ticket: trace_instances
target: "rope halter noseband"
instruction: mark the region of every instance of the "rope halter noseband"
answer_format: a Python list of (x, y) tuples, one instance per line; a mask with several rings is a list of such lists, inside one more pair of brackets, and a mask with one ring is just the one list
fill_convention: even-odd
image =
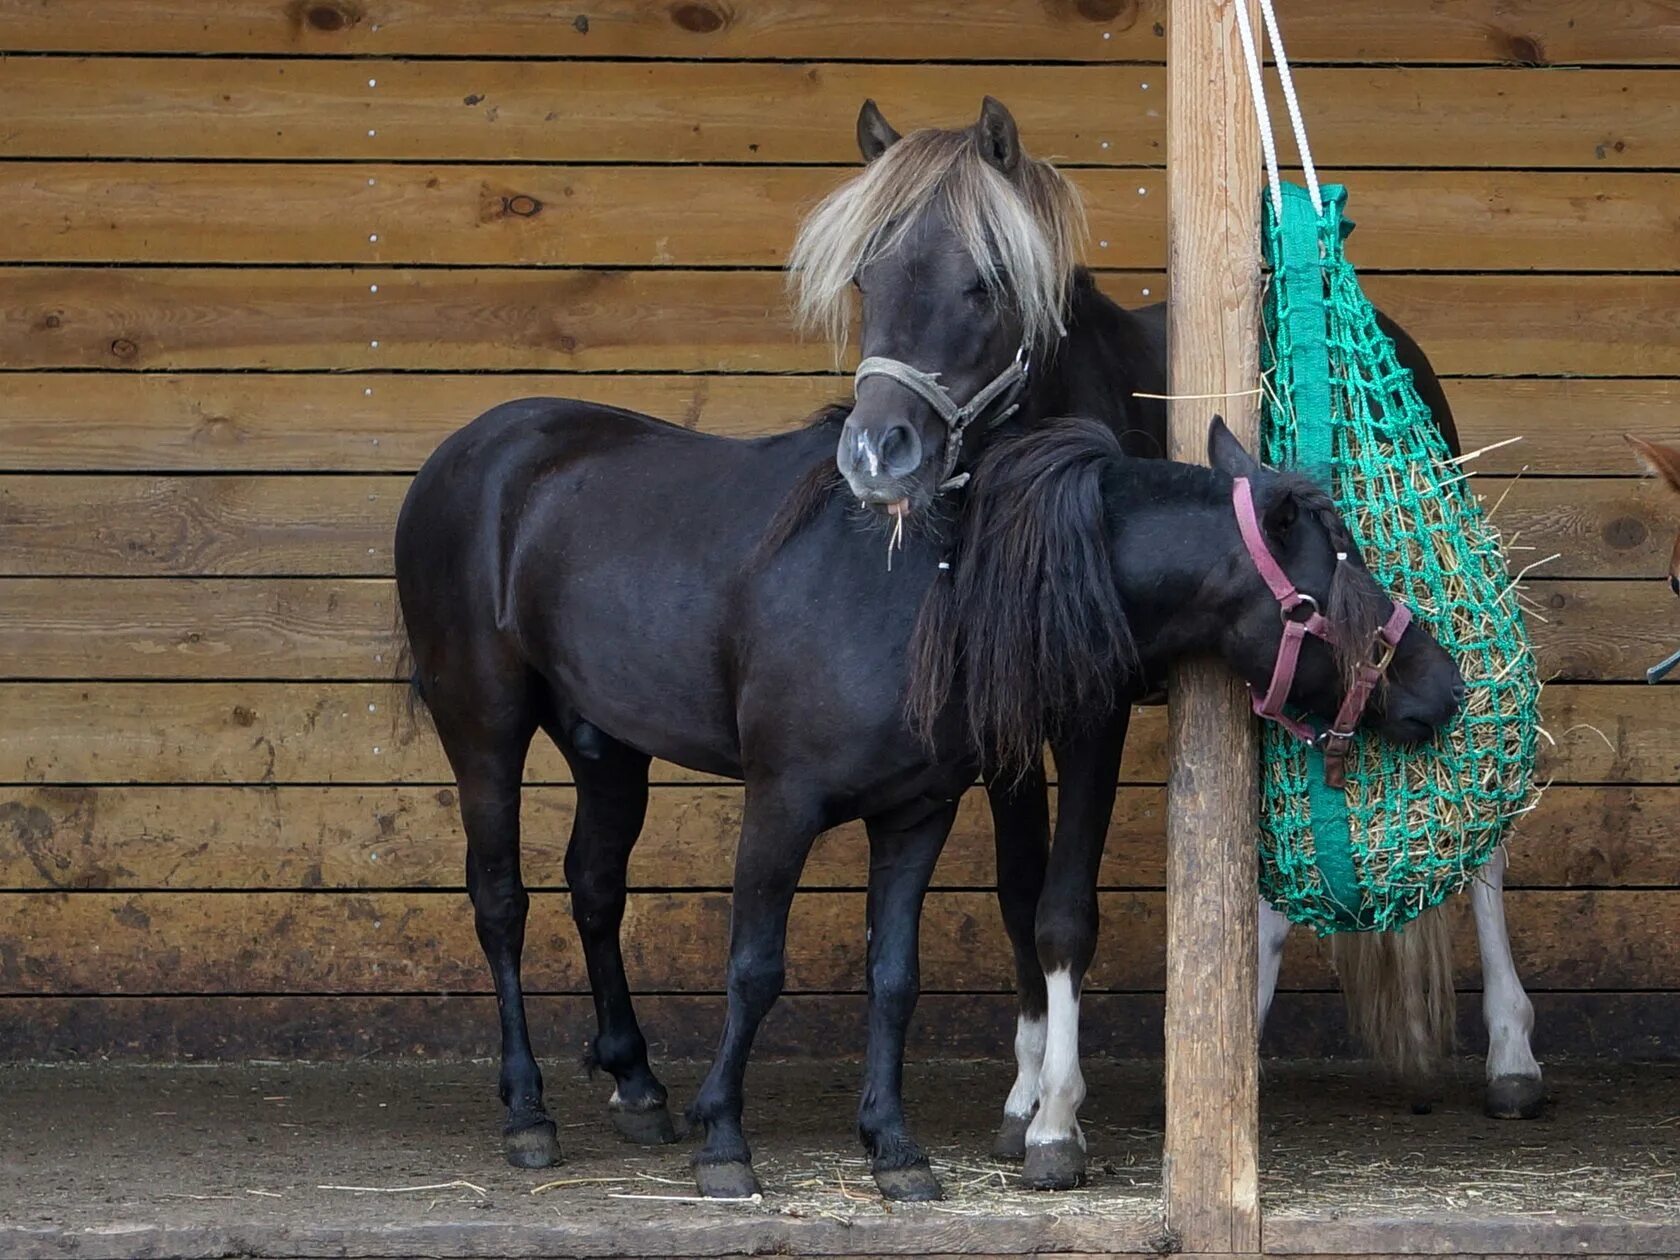
[(1389, 618), (1373, 635), (1371, 658), (1360, 663), (1331, 726), (1320, 735), (1305, 723), (1286, 714), (1283, 709), (1293, 684), (1302, 643), (1309, 634), (1333, 645), (1334, 629), (1321, 613), (1315, 599), (1299, 591), (1278, 564), (1263, 536), (1248, 479), (1239, 477), (1233, 481), (1232, 500), (1240, 531), (1251, 560), (1278, 602), (1284, 628), (1268, 690), (1263, 694), (1250, 687), (1254, 712), (1323, 752), (1326, 784), (1336, 789), (1345, 787), (1345, 764), (1356, 728), (1372, 696), (1392, 662), (1401, 638), (1413, 618), (1410, 608), (1394, 600)]
[(1028, 379), (1027, 350), (1023, 343), (1010, 364), (960, 407), (938, 379), (939, 373), (925, 372), (900, 360), (884, 356), (871, 356), (861, 361), (854, 375), (854, 391), (869, 376), (887, 377), (915, 393), (937, 412), (947, 425), (946, 451), (938, 486), (940, 492), (961, 487), (969, 480), (969, 474), (953, 475), (960, 456), (965, 432), (973, 423), (984, 418), (984, 428), (990, 429), (1002, 424), (1019, 409), (1021, 393)]

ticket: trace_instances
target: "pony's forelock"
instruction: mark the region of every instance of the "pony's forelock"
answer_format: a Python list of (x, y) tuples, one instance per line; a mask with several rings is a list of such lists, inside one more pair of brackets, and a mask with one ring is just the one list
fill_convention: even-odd
[(789, 258), (788, 282), (797, 320), (804, 329), (822, 332), (838, 350), (847, 343), (852, 315), (851, 285), (863, 265), (895, 249), (921, 213), (938, 205), (976, 263), (988, 288), (1017, 311), (1029, 347), (1049, 345), (1062, 331), (1072, 281), (1086, 234), (1084, 210), (1077, 189), (1049, 163), (1023, 153), (1011, 178), (986, 159), (972, 128), (960, 131), (923, 129), (903, 138), (820, 202), (802, 224)]

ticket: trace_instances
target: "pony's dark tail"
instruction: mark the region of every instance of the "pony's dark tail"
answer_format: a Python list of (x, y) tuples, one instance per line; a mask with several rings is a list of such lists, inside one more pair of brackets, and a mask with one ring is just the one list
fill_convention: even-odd
[(1105, 475), (1122, 451), (1108, 428), (1089, 421), (1067, 419), (995, 442), (976, 464), (949, 573), (936, 580), (921, 610), (910, 647), (907, 717), (918, 734), (927, 740), (957, 690), (968, 731), (990, 774), (1018, 775), (1042, 758), (1044, 743), (1112, 710), (1119, 686), (1136, 670), (1137, 658), (1115, 570), (1104, 492)]
[(403, 689), (403, 707), (411, 728), (416, 728), (430, 717), (421, 683), (421, 679), (411, 641), (407, 632), (400, 601), (393, 591), (391, 638), (392, 682)]

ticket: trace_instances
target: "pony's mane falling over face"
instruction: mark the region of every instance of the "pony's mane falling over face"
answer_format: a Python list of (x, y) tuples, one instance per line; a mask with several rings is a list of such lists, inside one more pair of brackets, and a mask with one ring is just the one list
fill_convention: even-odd
[(913, 729), (931, 745), (941, 715), (954, 703), (989, 774), (1018, 775), (1040, 761), (1045, 743), (1107, 713), (1136, 671), (1138, 659), (1113, 560), (1104, 481), (1123, 455), (1112, 431), (1092, 421), (1064, 420), (1046, 428), (1000, 439), (987, 449), (976, 466), (948, 571), (935, 580), (921, 609), (910, 647), (905, 713)]
[(974, 127), (958, 131), (925, 128), (902, 138), (820, 203), (803, 222), (789, 258), (789, 286), (800, 325), (823, 332), (837, 348), (846, 344), (851, 321), (850, 285), (867, 262), (892, 251), (924, 211), (938, 207), (974, 259), (989, 290), (1016, 310), (1029, 346), (1042, 347), (1059, 335), (1087, 227), (1078, 190), (1049, 163), (1023, 153), (1008, 176), (987, 160)]

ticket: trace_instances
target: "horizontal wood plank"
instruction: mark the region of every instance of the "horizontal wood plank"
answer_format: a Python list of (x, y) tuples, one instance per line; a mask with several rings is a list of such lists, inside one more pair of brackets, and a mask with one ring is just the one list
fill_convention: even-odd
[[(464, 842), (454, 788), (0, 788), (0, 836), (9, 833), (15, 844), (0, 852), (0, 888), (167, 889), (463, 888)], [(637, 889), (728, 888), (742, 816), (743, 789), (730, 785), (652, 788), (648, 817), (631, 865), (630, 883)], [(1161, 790), (1146, 787), (1125, 790), (1111, 821), (1103, 877), (1105, 887), (1161, 886)], [(565, 786), (529, 788), (522, 802), (522, 868), (529, 887), (555, 890), (566, 886), (563, 864), (575, 807), (575, 791)], [(995, 883), (992, 831), (984, 793), (967, 793), (934, 880), (942, 888), (989, 887)], [(803, 873), (805, 888), (862, 887), (867, 874), (867, 847), (861, 824), (849, 824), (820, 838)], [(1644, 859), (1628, 857), (1641, 870)]]
[[(394, 679), (394, 590), (390, 579), (178, 579), (49, 578), (0, 578), (0, 668), (12, 679), (250, 679), (365, 680)], [(1647, 667), (1667, 655), (1680, 640), (1680, 606), (1662, 581), (1570, 581), (1539, 578), (1528, 581), (1525, 599), (1543, 678), (1568, 681), (1642, 681)]]
[[(1166, 1), (981, 0), (964, 6), (960, 23), (943, 0), (910, 0), (892, 5), (888, 22), (868, 6), (843, 0), (804, 0), (796, 7), (768, 0), (653, 6), (634, 0), (595, 0), (586, 16), (547, 13), (521, 0), (483, 0), (469, 15), (449, 0), (332, 0), (302, 6), (267, 0), (223, 0), (213, 7), (188, 11), (165, 0), (5, 0), (0, 9), (9, 49), (60, 52), (284, 53), (315, 56), (368, 55), (781, 58), (854, 57), (875, 60), (1159, 60), (1165, 57)], [(1310, 61), (1578, 63), (1668, 64), (1680, 61), (1680, 26), (1668, 5), (1651, 0), (1605, 6), (1585, 0), (1538, 0), (1516, 8), (1499, 0), (1457, 2), (1346, 0), (1331, 8), (1305, 0), (1282, 0), (1277, 6), (1295, 58)]]
[(414, 472), (446, 435), (489, 407), (514, 398), (547, 395), (572, 396), (642, 411), (691, 427), (732, 437), (785, 431), (826, 401), (850, 395), (850, 379), (835, 374), (778, 377), (401, 374), (340, 375), (15, 373), (0, 392), (0, 470), (209, 470), (236, 468), (277, 471)]
[[(376, 1058), (494, 1059), (500, 1051), (493, 998), (486, 996), (395, 996), (146, 997), (0, 997), (0, 1041), (22, 1060), (227, 1061), (277, 1059), (316, 1061)], [(1655, 1060), (1671, 1058), (1680, 1024), (1680, 1006), (1666, 993), (1533, 992), (1537, 1031), (1548, 1055)], [(1012, 994), (924, 994), (911, 1027), (908, 1058), (997, 1057), (999, 1098), (1009, 1084), (1008, 1049), (1014, 1034), (1016, 1003)], [(832, 1057), (840, 1047), (853, 1048), (864, 1024), (863, 996), (791, 994), (780, 999), (755, 1038), (755, 1055), (793, 1058)], [(1341, 996), (1326, 992), (1286, 992), (1278, 995), (1260, 1047), (1265, 1054), (1294, 1058), (1350, 1057), (1357, 1052), (1346, 1032)], [(642, 994), (635, 1005), (658, 1064), (683, 1059), (710, 1061), (725, 1014), (721, 995)], [(1081, 1003), (1082, 1037), (1114, 1058), (1158, 1057), (1163, 1053), (1161, 995), (1086, 992)], [(586, 1045), (596, 1032), (593, 1005), (585, 995), (527, 995), (533, 1044), (544, 1059)], [(1486, 1052), (1479, 995), (1464, 992), (1459, 999), (1460, 1050), (1468, 1055)]]
[[(387, 576), (392, 572), (391, 539), (408, 477), (375, 475), (302, 477), (263, 475), (167, 476), (106, 476), (18, 474), (0, 477), (0, 576)], [(1656, 578), (1665, 574), (1670, 547), (1680, 522), (1680, 507), (1666, 487), (1651, 479), (1558, 480), (1490, 477), (1473, 483), (1504, 534), (1514, 571), (1556, 554), (1533, 574), (1550, 578)]]
[[(800, 163), (856, 161), (855, 120), (862, 99), (876, 97), (899, 128), (966, 123), (988, 92), (1010, 105), (1032, 152), (1079, 164), (1160, 165), (1164, 160), (1165, 72), (1160, 66), (872, 65), (833, 63), (598, 62), (474, 61), (214, 60), (187, 58), (107, 59), (91, 75), (83, 58), (42, 56), (0, 62), (0, 156), (30, 158), (100, 157), (353, 159)], [(1670, 123), (1680, 100), (1680, 72), (1363, 67), (1304, 69), (1297, 76), (1301, 99), (1310, 103), (1314, 154), (1327, 168), (1407, 166), (1641, 168), (1680, 166), (1680, 137)]]
[[(446, 435), (486, 408), (513, 398), (537, 395), (576, 396), (651, 413), (705, 431), (740, 437), (786, 430), (823, 403), (849, 394), (849, 381), (835, 374), (785, 377), (403, 374), (73, 374), (20, 372), (9, 375), (0, 394), (0, 471), (264, 471), (413, 472)], [(1630, 474), (1638, 468), (1621, 434), (1631, 432), (1657, 440), (1680, 440), (1680, 382), (1669, 380), (1457, 379), (1446, 386), (1466, 451), (1521, 439), (1488, 451), (1469, 465), (1482, 474)]]
[[(0, 993), (485, 993), (489, 984), (465, 896), (440, 893), (84, 893), (0, 894), (0, 919), (18, 925), (7, 951), (0, 954)], [(1536, 988), (1656, 989), (1680, 987), (1680, 937), (1669, 929), (1680, 910), (1680, 891), (1515, 892), (1505, 902), (1519, 971)], [(669, 992), (717, 992), (727, 954), (730, 897), (723, 892), (649, 892), (630, 897), (621, 939), (633, 988)], [(1008, 991), (1013, 968), (995, 900), (989, 892), (930, 893), (921, 933), (922, 983), (932, 991)], [(863, 978), (864, 896), (856, 892), (806, 892), (795, 898), (788, 934), (788, 991), (857, 991)], [(1104, 938), (1086, 982), (1092, 990), (1155, 992), (1164, 980), (1164, 893), (1112, 892), (1099, 895)], [(564, 893), (535, 894), (524, 955), (524, 977), (532, 991), (587, 992), (587, 979)], [(1287, 989), (1322, 989), (1334, 986), (1325, 949), (1306, 938), (1287, 955), (1281, 985)], [(1460, 899), (1452, 908), (1461, 983), (1473, 983), (1478, 973), (1468, 906)]]
[[(401, 689), (391, 684), (273, 683), (31, 683), (0, 683), (0, 784), (190, 783), (431, 784), (446, 786), (452, 781), (433, 733), (406, 720)], [(1680, 688), (1595, 684), (1554, 684), (1543, 695), (1542, 718), (1555, 746), (1543, 745), (1541, 772), (1561, 783), (1672, 783), (1680, 780)], [(1121, 777), (1124, 782), (1164, 783), (1164, 710), (1152, 706), (1135, 711)], [(527, 782), (569, 783), (559, 754), (539, 740), (527, 767)], [(658, 761), (651, 772), (654, 782), (711, 780)]]
[[(345, 269), (0, 268), (8, 319), (0, 328), (0, 368), (381, 370), (392, 369), (828, 372), (836, 366), (830, 347), (792, 330), (781, 276), (773, 272), (349, 268)], [(1378, 275), (1367, 278), (1366, 292), (1427, 347), (1437, 371), (1449, 375), (1680, 375), (1680, 339), (1674, 328), (1680, 306), (1680, 275)], [(1101, 276), (1104, 292), (1128, 307), (1163, 299), (1166, 285), (1158, 273), (1121, 271)]]
[[(1159, 60), (1165, 57), (1166, 1), (979, 0), (964, 6), (959, 23), (944, 0), (910, 0), (890, 6), (890, 20), (855, 0), (803, 0), (796, 6), (765, 0), (651, 6), (636, 0), (595, 0), (587, 15), (552, 14), (521, 0), (484, 0), (468, 14), (449, 0), (331, 0), (301, 6), (268, 0), (230, 0), (192, 11), (163, 0), (5, 0), (0, 6), (7, 48), (37, 51), (487, 56), (780, 58), (853, 57), (875, 60)], [(1456, 2), (1348, 0), (1328, 8), (1311, 0), (1281, 0), (1277, 6), (1295, 58), (1310, 61), (1580, 63), (1666, 64), (1680, 61), (1680, 28), (1669, 5), (1650, 0), (1608, 6), (1584, 0), (1532, 0), (1518, 8), (1498, 0)]]
[(119, 581), (42, 578), (0, 580), (0, 669), (9, 677), (112, 678), (313, 678), (396, 679), (392, 634), (395, 616), (394, 583), (385, 579)]
[[(265, 164), (22, 162), (0, 164), (0, 202), (9, 206), (9, 228), (0, 250), (12, 262), (279, 263), (630, 266), (780, 266), (805, 211), (852, 172), (850, 168), (509, 166), (313, 164), (287, 168), (285, 197), (274, 196), (275, 173)], [(1680, 271), (1680, 176), (1602, 172), (1371, 171), (1352, 174), (1353, 260), (1363, 269), (1514, 271)], [(1165, 267), (1165, 192), (1159, 171), (1086, 170), (1073, 173), (1090, 213), (1089, 261), (1105, 268)]]
[[(464, 841), (453, 787), (284, 787), (0, 787), (0, 860), (0, 888), (15, 890), (245, 890), (461, 888)], [(1645, 887), (1680, 884), (1680, 848), (1671, 843), (1680, 789), (1665, 787), (1553, 787), (1511, 837), (1510, 888)], [(632, 888), (728, 888), (741, 819), (742, 789), (732, 784), (652, 788), (648, 817), (629, 869)], [(1100, 884), (1106, 889), (1162, 887), (1165, 825), (1160, 788), (1128, 785), (1119, 792), (1109, 831)], [(533, 888), (564, 888), (563, 860), (576, 802), (572, 788), (528, 788), (522, 802), (522, 857), (525, 880)], [(986, 888), (995, 882), (991, 827), (984, 794), (967, 793), (933, 882), (939, 888)], [(861, 827), (853, 823), (820, 838), (804, 871), (804, 887), (860, 887), (867, 867)]]

